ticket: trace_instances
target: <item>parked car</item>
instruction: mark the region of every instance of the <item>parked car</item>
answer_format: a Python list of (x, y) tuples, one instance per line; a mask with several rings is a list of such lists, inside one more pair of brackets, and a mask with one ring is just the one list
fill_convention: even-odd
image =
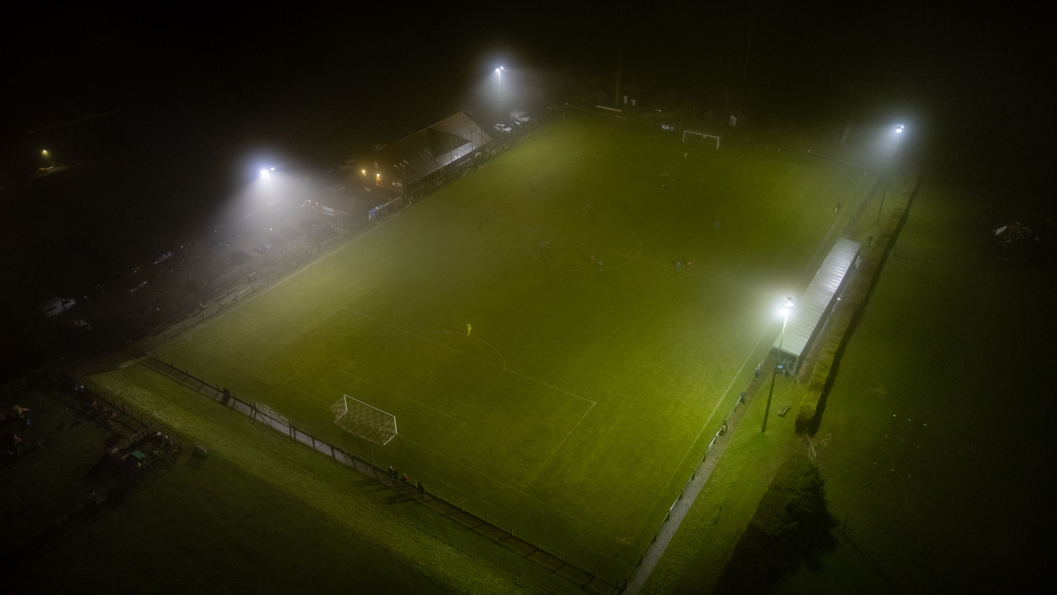
[(171, 258), (173, 255), (172, 251), (167, 251), (158, 256), (153, 262), (154, 265), (159, 265), (163, 262)]
[(494, 129), (498, 132), (508, 133), (512, 133), (514, 131), (511, 127), (501, 123), (496, 123)]
[(517, 124), (523, 124), (528, 123), (531, 119), (527, 112), (521, 111), (512, 111), (510, 114), (511, 116)]
[(63, 313), (68, 309), (74, 306), (77, 302), (72, 298), (66, 298), (56, 297), (43, 303), (38, 306), (41, 311), (48, 317), (58, 315)]

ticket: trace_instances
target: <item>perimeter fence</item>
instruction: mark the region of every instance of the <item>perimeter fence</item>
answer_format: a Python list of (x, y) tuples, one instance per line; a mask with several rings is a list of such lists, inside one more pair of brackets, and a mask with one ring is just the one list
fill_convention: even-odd
[[(635, 573), (645, 560), (647, 553), (658, 540), (672, 518), (674, 509), (686, 495), (692, 484), (697, 478), (709, 456), (716, 447), (718, 441), (722, 436), (733, 432), (745, 412), (744, 408), (739, 414), (739, 408), (749, 402), (762, 384), (762, 378), (754, 375), (750, 380), (729, 412), (723, 419), (722, 424), (712, 437), (690, 475), (684, 483), (680, 491), (667, 510), (665, 516), (658, 525), (650, 542), (642, 551), (628, 577), (625, 581), (625, 585), (631, 580)], [(773, 359), (769, 358), (760, 364), (773, 363)], [(778, 415), (785, 416), (787, 412), (780, 412)], [(723, 452), (721, 447), (718, 452)]]
[[(387, 470), (316, 437), (274, 410), (251, 401), (247, 402), (235, 396), (228, 390), (214, 385), (151, 355), (145, 355), (136, 361), (152, 370), (227, 408), (240, 413), (356, 471), (396, 490), (408, 499), (413, 499), (443, 516), (447, 517), (497, 544), (506, 548), (575, 583), (585, 590), (603, 595), (619, 594), (627, 582), (599, 576), (597, 572), (571, 562), (568, 554), (560, 555), (543, 547), (539, 540), (534, 541), (491, 523), (488, 519), (465, 509), (465, 505), (454, 503), (442, 498), (439, 491), (433, 493), (390, 476)], [(85, 383), (90, 384), (91, 380), (86, 378)]]

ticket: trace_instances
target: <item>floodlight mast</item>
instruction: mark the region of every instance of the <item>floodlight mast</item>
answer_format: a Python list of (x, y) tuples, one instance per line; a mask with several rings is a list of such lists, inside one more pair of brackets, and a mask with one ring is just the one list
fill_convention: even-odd
[(775, 366), (772, 375), (772, 379), (765, 408), (765, 412), (762, 424), (761, 433), (765, 433), (766, 430), (770, 406), (782, 351), (782, 347), (784, 340), (784, 336), (789, 314), (793, 306), (793, 297), (787, 297), (785, 304), (781, 311), (783, 315), (783, 325), (779, 340), (778, 349), (776, 356)]
[(504, 66), (499, 67), (494, 70), (497, 74), (497, 103), (498, 107), (499, 119), (502, 120), (503, 118), (502, 100), (501, 85), (501, 77)]
[(885, 180), (879, 207), (877, 218), (877, 223), (880, 223), (884, 202), (887, 192), (887, 188), (899, 141), (905, 128), (904, 124), (899, 124), (894, 129), (892, 143), (892, 151), (890, 156), (890, 160), (888, 164), (888, 171), (885, 175)]

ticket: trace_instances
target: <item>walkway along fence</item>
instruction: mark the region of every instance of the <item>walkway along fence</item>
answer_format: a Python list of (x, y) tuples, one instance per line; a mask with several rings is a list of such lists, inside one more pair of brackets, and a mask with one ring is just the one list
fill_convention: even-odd
[(411, 498), (502, 546), (577, 584), (585, 590), (603, 595), (617, 594), (623, 590), (620, 580), (609, 580), (571, 562), (568, 555), (559, 555), (545, 549), (539, 541), (531, 541), (514, 533), (514, 529), (504, 529), (469, 511), (462, 505), (453, 503), (442, 498), (439, 492), (433, 493), (394, 480), (388, 475), (388, 471), (332, 445), (297, 427), (287, 418), (269, 408), (237, 398), (229, 391), (215, 386), (152, 355), (144, 355), (137, 362), (159, 373), (231, 410), (237, 411), (346, 466), (383, 484), (389, 485), (407, 497)]
[[(728, 414), (724, 417), (720, 428), (716, 431), (690, 475), (683, 485), (679, 493), (668, 508), (665, 516), (658, 525), (650, 542), (642, 551), (624, 584), (631, 582), (639, 568), (644, 562), (650, 549), (655, 545), (667, 525), (672, 518), (673, 511), (684, 497), (716, 445), (720, 437), (732, 432), (740, 420), (741, 415), (736, 415), (739, 408), (749, 402), (763, 383), (763, 377), (754, 376), (749, 381)], [(761, 365), (773, 363), (773, 356), (764, 359)], [(710, 471), (705, 469), (706, 477)], [(690, 495), (695, 497), (696, 492)], [(718, 451), (722, 453), (722, 447)]]

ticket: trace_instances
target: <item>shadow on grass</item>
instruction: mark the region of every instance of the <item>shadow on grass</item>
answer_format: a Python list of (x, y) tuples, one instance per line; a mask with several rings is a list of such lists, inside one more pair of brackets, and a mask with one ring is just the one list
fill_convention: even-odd
[(803, 454), (797, 454), (786, 461), (778, 471), (770, 487), (763, 497), (749, 525), (739, 541), (718, 582), (714, 592), (718, 594), (765, 592), (782, 580), (785, 575), (794, 572), (802, 565), (814, 570), (820, 569), (820, 555), (836, 548), (837, 542), (833, 532), (838, 524), (827, 508), (823, 478), (816, 464)]
[(203, 454), (196, 452), (192, 452), (187, 461), (187, 465), (196, 470), (200, 469), (206, 463), (208, 459), (208, 455)]

